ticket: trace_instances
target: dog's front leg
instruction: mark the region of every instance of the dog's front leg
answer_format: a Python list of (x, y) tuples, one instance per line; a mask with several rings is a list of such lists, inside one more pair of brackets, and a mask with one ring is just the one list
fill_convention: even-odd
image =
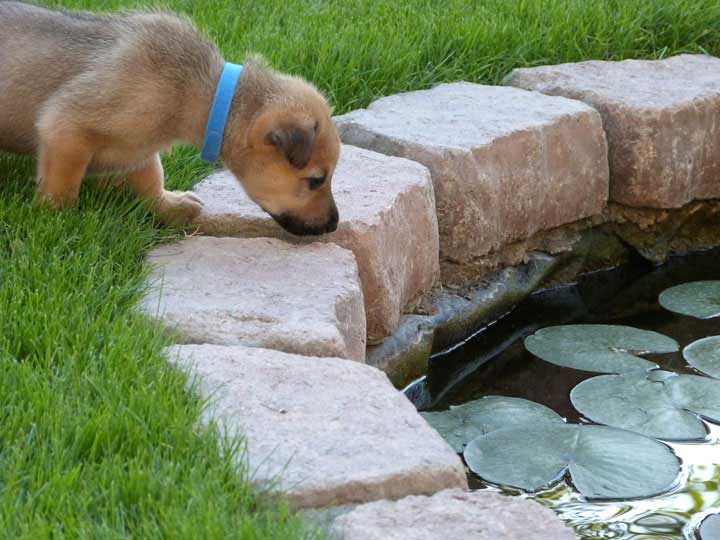
[(71, 206), (77, 199), (81, 183), (92, 157), (91, 151), (84, 143), (81, 137), (76, 137), (69, 133), (63, 133), (57, 132), (41, 141), (38, 159), (38, 180), (37, 195), (39, 199), (50, 203), (53, 207), (60, 208)]
[(164, 172), (159, 155), (155, 154), (145, 166), (130, 173), (127, 179), (129, 187), (141, 198), (155, 202), (160, 219), (165, 223), (182, 224), (190, 222), (197, 218), (202, 208), (202, 200), (191, 192), (172, 192), (164, 189)]

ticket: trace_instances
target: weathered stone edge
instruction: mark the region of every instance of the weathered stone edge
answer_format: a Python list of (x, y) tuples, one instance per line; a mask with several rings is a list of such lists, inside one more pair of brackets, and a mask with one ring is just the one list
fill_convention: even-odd
[(535, 252), (526, 264), (501, 270), (489, 277), (484, 285), (464, 293), (441, 291), (434, 291), (427, 295), (422, 306), (428, 315), (409, 315), (404, 317), (398, 330), (381, 344), (367, 349), (366, 363), (383, 370), (398, 388), (425, 373), (429, 357), (433, 354), (463, 342), (475, 332), (482, 323), (488, 322), (504, 314), (529, 295), (564, 262), (562, 258)]

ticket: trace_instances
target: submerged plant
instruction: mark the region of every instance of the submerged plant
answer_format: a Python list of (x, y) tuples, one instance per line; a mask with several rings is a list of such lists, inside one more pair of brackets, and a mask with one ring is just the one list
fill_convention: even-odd
[(681, 314), (701, 319), (720, 317), (720, 281), (699, 281), (682, 284), (668, 289), (661, 293), (658, 300), (661, 306), (670, 311)]
[(690, 366), (716, 379), (720, 379), (720, 336), (711, 336), (694, 342), (686, 347), (683, 351), (683, 356)]
[(465, 448), (464, 457), (471, 470), (486, 481), (533, 491), (550, 486), (568, 474), (573, 484), (582, 495), (590, 499), (626, 499), (650, 497), (668, 491), (676, 484), (680, 471), (680, 461), (667, 446), (653, 439), (619, 429), (601, 426), (569, 424), (558, 422), (498, 430), (477, 438)]
[(579, 492), (589, 498), (604, 499), (636, 498), (656, 495), (672, 488), (680, 472), (680, 462), (668, 447), (650, 438), (609, 427), (568, 424), (555, 412), (541, 404), (518, 398), (491, 396), (443, 412), (423, 413), (425, 417), (450, 443), (458, 452), (462, 452), (469, 468), (485, 481), (532, 491), (548, 487), (568, 474)]
[(550, 409), (540, 404), (520, 398), (493, 396), (486, 397), (458, 406), (451, 406), (449, 410), (438, 412), (424, 412), (420, 414), (435, 428), (458, 453), (462, 453), (466, 445), (479, 436), (500, 429), (533, 424), (537, 424), (562, 420), (560, 416)]
[(698, 533), (701, 540), (715, 540), (720, 538), (720, 514), (713, 514), (705, 518), (705, 519), (700, 526)]
[[(609, 374), (585, 380), (571, 391), (571, 401), (579, 412), (595, 424), (568, 424), (558, 414), (540, 404), (518, 398), (490, 396), (440, 412), (423, 413), (424, 417), (443, 435), (457, 452), (462, 453), (470, 470), (487, 482), (535, 492), (567, 477), (580, 494), (590, 499), (630, 499), (651, 497), (668, 491), (676, 485), (680, 472), (680, 462), (669, 447), (656, 439), (701, 442), (707, 440), (708, 428), (705, 421), (720, 423), (720, 335), (699, 340), (684, 348), (683, 356), (692, 367), (714, 378), (695, 375), (682, 375), (658, 369), (658, 365), (639, 356), (646, 354), (678, 352), (681, 346), (673, 339), (659, 333), (625, 326), (589, 324), (545, 327), (525, 339), (525, 346), (530, 353), (550, 363), (579, 370)], [(673, 287), (660, 294), (660, 302), (666, 309), (700, 318), (720, 317), (720, 281), (704, 281)], [(713, 515), (702, 527), (718, 527), (720, 519)]]
[(618, 375), (606, 375), (589, 379), (576, 386), (571, 393), (571, 400), (575, 408), (587, 418), (594, 422), (628, 430), (652, 437), (668, 440), (683, 441), (704, 441), (709, 431), (700, 418), (704, 418), (720, 423), (720, 381), (695, 375), (680, 375), (660, 370), (648, 373), (634, 373)]
[(677, 352), (680, 345), (674, 340), (656, 332), (642, 330), (626, 326), (589, 324), (587, 325), (568, 325), (543, 328), (525, 339), (524, 343), (527, 350), (543, 360), (561, 366), (586, 371), (605, 373), (622, 373), (637, 370), (646, 370), (657, 368), (657, 364), (638, 357), (643, 354)]

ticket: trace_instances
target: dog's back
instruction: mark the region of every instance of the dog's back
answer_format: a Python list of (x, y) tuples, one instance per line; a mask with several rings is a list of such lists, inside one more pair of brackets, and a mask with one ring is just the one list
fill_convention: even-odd
[(70, 14), (48, 10), (37, 6), (18, 2), (0, 0), (0, 149), (23, 153), (33, 152), (35, 119), (39, 109), (54, 92), (66, 81), (83, 71), (97, 57), (98, 52), (110, 46), (118, 37), (117, 24), (108, 25), (105, 17), (99, 16)]
[[(66, 92), (75, 93), (75, 99), (71, 99), (79, 115), (95, 115), (95, 120), (103, 121), (122, 104), (138, 99), (138, 89), (142, 89), (142, 103), (136, 103), (135, 110), (144, 111), (143, 103), (156, 109), (162, 104), (162, 97), (183, 92), (189, 80), (205, 81), (212, 70), (223, 62), (215, 45), (202, 37), (188, 21), (166, 13), (152, 12), (117, 15), (101, 15), (55, 11), (24, 3), (0, 0), (0, 149), (20, 153), (34, 153), (37, 148), (35, 128), (39, 113), (48, 100)], [(169, 107), (164, 116), (177, 116), (177, 110)], [(88, 93), (87, 87), (98, 91)]]

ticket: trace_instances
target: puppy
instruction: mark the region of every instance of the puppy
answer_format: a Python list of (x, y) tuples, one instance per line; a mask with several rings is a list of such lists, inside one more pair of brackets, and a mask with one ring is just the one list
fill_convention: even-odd
[[(26, 3), (0, 0), (0, 150), (38, 156), (38, 197), (59, 208), (74, 204), (83, 178), (87, 173), (123, 173), (130, 188), (141, 197), (155, 201), (161, 220), (184, 223), (197, 217), (203, 204), (193, 193), (166, 191), (159, 153), (180, 141), (202, 147), (210, 112), (225, 62), (215, 45), (200, 35), (187, 20), (163, 13), (134, 13), (118, 16), (54, 11)], [(331, 191), (331, 181), (339, 154), (339, 139), (324, 97), (304, 80), (272, 71), (261, 59), (251, 58), (245, 64), (232, 96), (219, 152), (222, 161), (237, 177), (248, 195), (287, 230), (296, 235), (319, 234), (336, 230), (338, 215)]]

